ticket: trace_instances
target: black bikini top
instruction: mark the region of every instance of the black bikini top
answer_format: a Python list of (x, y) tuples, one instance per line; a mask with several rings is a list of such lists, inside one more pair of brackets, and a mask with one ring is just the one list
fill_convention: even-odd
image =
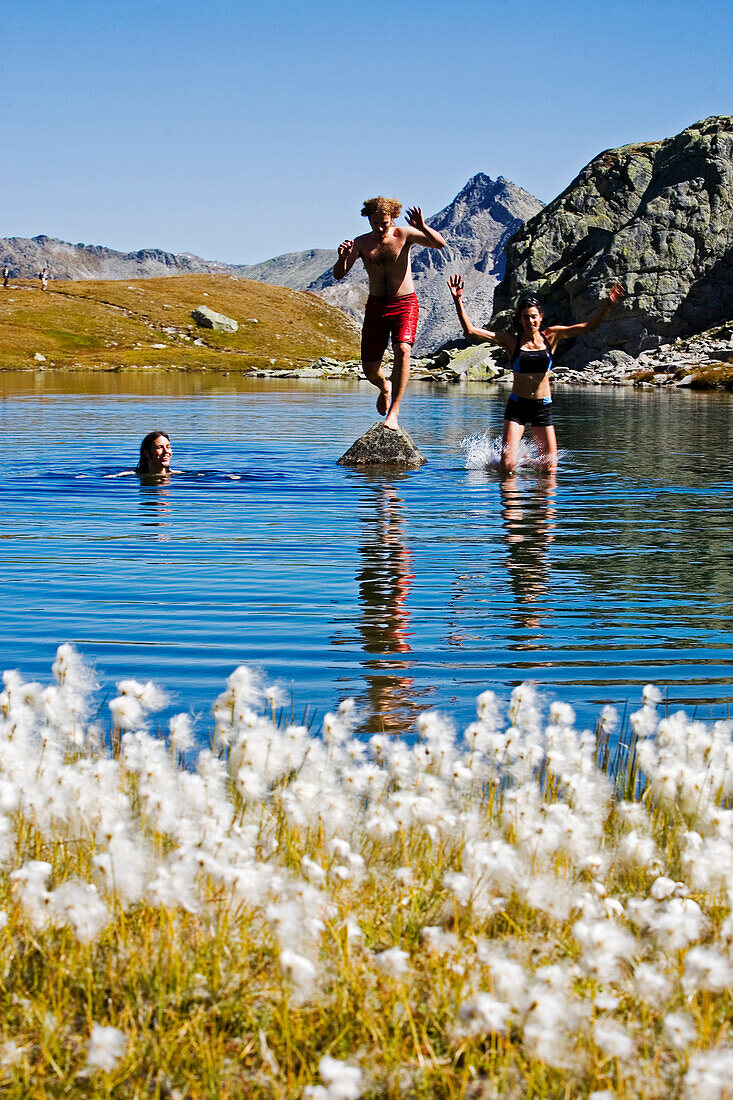
[(521, 347), (521, 337), (517, 337), (517, 342), (514, 354), (511, 360), (511, 368), (513, 373), (523, 373), (543, 374), (550, 370), (553, 364), (552, 350), (545, 334), (541, 334), (547, 348), (538, 350), (526, 350)]

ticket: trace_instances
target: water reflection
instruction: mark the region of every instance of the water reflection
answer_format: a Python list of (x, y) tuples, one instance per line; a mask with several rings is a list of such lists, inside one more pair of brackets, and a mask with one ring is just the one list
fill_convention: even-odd
[(360, 565), (357, 575), (359, 607), (358, 627), (366, 656), (362, 662), (366, 689), (357, 701), (365, 715), (361, 732), (404, 733), (421, 707), (417, 699), (427, 691), (418, 689), (410, 672), (415, 662), (404, 655), (411, 654), (409, 597), (415, 576), (412, 570), (412, 554), (405, 542), (406, 513), (404, 501), (393, 483), (377, 483), (370, 486), (361, 501), (362, 531), (358, 549)]
[(521, 479), (514, 475), (505, 476), (500, 483), (501, 511), (504, 528), (504, 540), (508, 551), (507, 566), (510, 583), (516, 601), (514, 619), (523, 634), (515, 641), (508, 644), (509, 649), (532, 649), (545, 647), (546, 640), (542, 617), (547, 608), (543, 601), (548, 589), (549, 581), (548, 550), (555, 537), (555, 497), (558, 480), (553, 472), (531, 481)]
[[(170, 475), (160, 475), (140, 478), (140, 505), (142, 512), (141, 525), (146, 527), (169, 528), (171, 515)], [(158, 541), (169, 541), (170, 535), (165, 529), (155, 533), (154, 537)]]

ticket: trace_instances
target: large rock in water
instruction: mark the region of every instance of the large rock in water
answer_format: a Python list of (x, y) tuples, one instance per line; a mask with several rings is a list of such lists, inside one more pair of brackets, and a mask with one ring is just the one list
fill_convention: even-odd
[(537, 289), (545, 302), (545, 322), (567, 324), (588, 319), (615, 277), (623, 284), (629, 296), (596, 331), (577, 341), (561, 358), (567, 366), (583, 366), (615, 346), (636, 357), (640, 352), (725, 322), (733, 316), (733, 117), (723, 116), (700, 121), (673, 138), (607, 150), (590, 162), (568, 188), (513, 236), (506, 248), (506, 275), (495, 291), (493, 327), (505, 327), (510, 309), (523, 288)]
[(238, 323), (234, 320), (216, 312), (205, 306), (201, 306), (192, 311), (191, 316), (197, 325), (217, 331), (228, 333), (235, 333), (238, 329)]
[(359, 467), (372, 466), (385, 466), (403, 468), (415, 468), (421, 466), (427, 461), (408, 433), (401, 428), (395, 431), (385, 427), (383, 423), (377, 422), (362, 436), (356, 441), (338, 461), (340, 465)]

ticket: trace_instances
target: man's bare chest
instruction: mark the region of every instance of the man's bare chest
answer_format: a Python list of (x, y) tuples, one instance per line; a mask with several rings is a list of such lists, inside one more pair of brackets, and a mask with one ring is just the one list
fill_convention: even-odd
[(406, 254), (405, 243), (401, 242), (381, 242), (374, 247), (365, 249), (363, 253), (364, 260), (366, 264), (380, 267), (392, 266), (399, 262), (402, 256)]

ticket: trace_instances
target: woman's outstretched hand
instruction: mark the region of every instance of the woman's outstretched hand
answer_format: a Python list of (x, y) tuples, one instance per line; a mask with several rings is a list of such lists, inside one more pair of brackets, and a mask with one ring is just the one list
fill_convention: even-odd
[(614, 283), (608, 294), (608, 299), (611, 305), (615, 305), (625, 297), (625, 292), (620, 283)]
[(450, 276), (447, 282), (448, 287), (452, 296), (457, 300), (461, 298), (465, 288), (464, 280), (459, 275), (455, 274)]

